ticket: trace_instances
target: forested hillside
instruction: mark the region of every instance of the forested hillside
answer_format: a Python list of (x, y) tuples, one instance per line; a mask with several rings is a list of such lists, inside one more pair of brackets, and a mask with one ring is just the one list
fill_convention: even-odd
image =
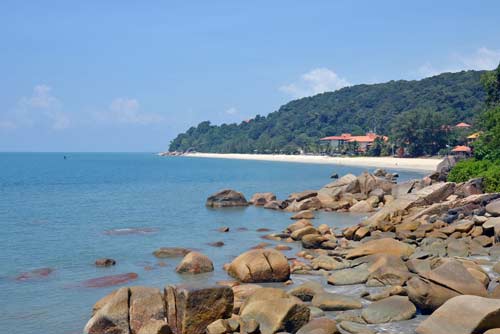
[(429, 110), (441, 113), (452, 124), (461, 121), (472, 122), (476, 113), (484, 107), (485, 94), (479, 79), (484, 71), (464, 71), (456, 73), (445, 73), (432, 77), (416, 81), (401, 80), (378, 84), (362, 84), (292, 101), (284, 105), (280, 109), (265, 116), (258, 115), (252, 120), (238, 124), (226, 124), (215, 126), (206, 121), (177, 136), (170, 144), (170, 151), (184, 151), (189, 149), (201, 152), (236, 153), (246, 153), (257, 152), (262, 153), (283, 152), (288, 153), (317, 146), (318, 139), (324, 136), (346, 133), (362, 134), (369, 130), (374, 130), (380, 134), (390, 134), (393, 121), (399, 113), (414, 110)]

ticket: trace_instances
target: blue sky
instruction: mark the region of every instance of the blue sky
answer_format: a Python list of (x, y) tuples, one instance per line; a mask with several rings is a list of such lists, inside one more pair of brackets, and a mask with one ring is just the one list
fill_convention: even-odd
[(163, 151), (175, 135), (204, 120), (215, 123), (238, 122), (258, 114), (265, 115), (292, 99), (355, 84), (382, 82), (394, 79), (416, 79), (447, 71), (467, 69), (492, 69), (500, 60), (500, 1), (494, 1), (373, 1), (129, 1), (125, 0), (51, 1), (21, 1), (1, 0), (0, 7), (0, 151)]

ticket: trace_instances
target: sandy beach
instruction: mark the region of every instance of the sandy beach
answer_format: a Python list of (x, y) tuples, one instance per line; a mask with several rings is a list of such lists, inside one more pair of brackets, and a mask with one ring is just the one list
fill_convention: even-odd
[(235, 159), (246, 160), (276, 161), (283, 162), (310, 163), (340, 165), (364, 167), (390, 168), (399, 169), (419, 171), (434, 171), (442, 159), (430, 158), (405, 158), (383, 157), (335, 157), (325, 156), (303, 155), (278, 155), (256, 154), (228, 154), (206, 153), (191, 153), (183, 155), (188, 157), (205, 158)]

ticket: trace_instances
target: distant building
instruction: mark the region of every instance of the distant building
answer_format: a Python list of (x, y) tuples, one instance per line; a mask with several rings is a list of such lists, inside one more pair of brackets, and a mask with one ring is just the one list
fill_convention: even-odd
[(453, 155), (458, 156), (464, 157), (468, 157), (470, 156), (472, 152), (471, 148), (467, 146), (460, 145), (455, 147), (451, 151)]
[(467, 135), (467, 140), (469, 144), (470, 144), (477, 140), (481, 134), (481, 132), (477, 132), (472, 134), (468, 136)]
[(470, 124), (463, 122), (461, 122), (457, 124), (456, 123), (455, 128), (464, 129), (470, 128), (471, 126)]
[(331, 149), (336, 150), (340, 149), (340, 148), (349, 143), (353, 143), (354, 142), (358, 143), (358, 152), (366, 152), (377, 138), (381, 138), (382, 140), (387, 141), (389, 137), (378, 135), (372, 132), (368, 132), (363, 136), (354, 136), (349, 133), (344, 133), (339, 136), (330, 136), (319, 139), (324, 142), (329, 142)]

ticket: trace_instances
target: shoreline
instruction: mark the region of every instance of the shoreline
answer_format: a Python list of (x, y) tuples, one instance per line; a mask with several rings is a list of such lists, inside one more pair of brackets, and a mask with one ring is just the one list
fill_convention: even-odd
[(434, 158), (405, 158), (383, 157), (337, 157), (310, 155), (290, 155), (258, 154), (241, 154), (229, 153), (225, 154), (219, 153), (187, 153), (182, 156), (194, 158), (209, 158), (224, 159), (247, 160), (286, 162), (303, 163), (326, 164), (361, 167), (390, 168), (394, 169), (420, 171), (421, 172), (430, 172), (435, 171), (437, 166), (442, 160)]

